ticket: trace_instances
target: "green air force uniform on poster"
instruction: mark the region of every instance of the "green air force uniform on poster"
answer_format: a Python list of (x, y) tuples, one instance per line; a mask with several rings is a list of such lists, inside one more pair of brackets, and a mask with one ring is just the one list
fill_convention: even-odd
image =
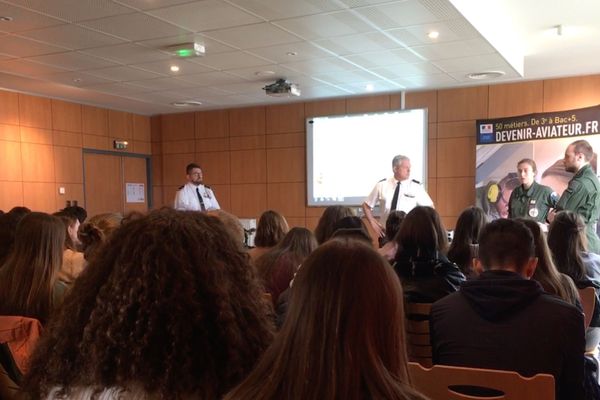
[(532, 219), (542, 223), (546, 221), (547, 216), (550, 209), (555, 207), (559, 196), (549, 187), (533, 182), (529, 188), (525, 189), (521, 184), (512, 191), (509, 202), (509, 218), (523, 218)]
[(596, 253), (600, 253), (600, 241), (596, 233), (596, 224), (598, 220), (600, 212), (600, 197), (598, 192), (600, 189), (600, 183), (594, 172), (589, 164), (580, 168), (569, 183), (568, 187), (563, 193), (556, 207), (557, 211), (564, 210), (570, 210), (579, 214), (587, 225), (586, 229), (589, 251)]

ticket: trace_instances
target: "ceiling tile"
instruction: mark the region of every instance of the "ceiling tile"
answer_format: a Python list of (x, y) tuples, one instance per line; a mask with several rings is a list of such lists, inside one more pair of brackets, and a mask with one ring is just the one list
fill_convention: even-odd
[[(396, 83), (392, 82), (374, 79), (361, 82), (360, 81), (356, 81), (349, 83), (339, 84), (338, 86), (342, 88), (353, 92), (357, 94), (372, 94), (376, 90), (378, 92), (382, 92), (397, 91), (402, 89), (406, 86)], [(373, 89), (367, 91), (366, 84), (372, 85)]]
[(411, 49), (425, 58), (425, 59), (433, 61), (451, 58), (464, 57), (496, 53), (492, 46), (487, 43), (484, 39), (471, 39), (471, 40), (442, 43), (438, 43), (422, 46), (411, 47)]
[(0, 22), (0, 32), (18, 32), (27, 30), (38, 29), (56, 25), (64, 24), (64, 21), (60, 20), (34, 12), (18, 7), (7, 4), (2, 4), (0, 8), (2, 16), (9, 16), (13, 18), (13, 20), (9, 22)]
[(130, 8), (118, 4), (109, 0), (15, 0), (8, 0), (8, 2), (34, 10), (49, 16), (55, 17), (70, 22), (77, 22), (89, 19), (97, 18), (131, 12)]
[(435, 74), (440, 74), (442, 71), (433, 64), (426, 62), (422, 62), (420, 63), (395, 65), (370, 69), (375, 73), (388, 79), (393, 80), (408, 76), (417, 76)]
[(148, 10), (160, 8), (167, 7), (179, 4), (186, 3), (190, 2), (191, 0), (137, 0), (112, 0), (116, 3), (119, 3), (125, 5), (141, 10)]
[[(265, 58), (266, 58), (278, 63), (302, 61), (331, 56), (331, 53), (328, 52), (309, 42), (297, 42), (286, 44), (253, 49), (248, 52)], [(296, 53), (294, 54), (287, 54), (289, 53)]]
[(59, 68), (46, 65), (22, 59), (15, 59), (9, 60), (0, 61), (0, 71), (27, 77), (36, 77), (53, 73), (64, 72), (64, 70)]
[(342, 9), (345, 5), (332, 1), (313, 0), (295, 1), (266, 0), (229, 0), (240, 7), (256, 14), (267, 20), (273, 20), (310, 15)]
[(160, 76), (159, 74), (125, 66), (119, 66), (117, 67), (113, 67), (101, 69), (86, 71), (89, 75), (97, 76), (103, 78), (116, 80), (121, 81), (133, 81), (138, 80), (155, 78)]
[(306, 61), (282, 64), (283, 66), (291, 69), (306, 75), (316, 75), (324, 73), (332, 73), (345, 71), (357, 68), (342, 59), (334, 57), (328, 57), (330, 58), (325, 58)]
[(403, 85), (408, 89), (417, 89), (431, 87), (431, 85), (435, 85), (437, 87), (446, 87), (450, 86), (455, 85), (458, 81), (451, 76), (446, 74), (432, 74), (428, 75), (412, 76), (407, 76), (397, 80), (397, 82)]
[(261, 82), (242, 82), (244, 83), (239, 83), (219, 86), (220, 88), (226, 91), (237, 94), (241, 94), (258, 95), (265, 92), (261, 89), (266, 85)]
[[(278, 78), (293, 77), (301, 75), (299, 72), (290, 69), (284, 66), (275, 64), (263, 65), (258, 68), (257, 67), (243, 68), (228, 70), (228, 73), (238, 76), (245, 80), (256, 81), (273, 81)], [(264, 73), (270, 70), (273, 74)]]
[(157, 91), (159, 90), (164, 91), (190, 87), (190, 82), (181, 80), (176, 78), (168, 77), (162, 78), (138, 80), (129, 83), (131, 83), (143, 88), (147, 91)]
[(142, 63), (172, 58), (169, 54), (134, 44), (128, 44), (125, 44), (88, 49), (82, 52), (83, 53), (107, 59), (116, 62), (124, 64)]
[(229, 52), (237, 50), (235, 47), (228, 46), (220, 42), (199, 34), (189, 33), (180, 35), (164, 37), (162, 38), (139, 41), (136, 43), (147, 47), (157, 49), (165, 49), (166, 47), (178, 44), (195, 42), (203, 44), (205, 47), (207, 54), (213, 54), (225, 52)]
[(354, 34), (375, 30), (371, 25), (370, 25), (350, 11), (343, 11), (327, 14), (321, 14), (284, 20), (278, 21), (274, 24), (293, 33), (306, 40), (313, 40), (330, 37)]
[(349, 94), (348, 90), (344, 90), (331, 86), (323, 84), (317, 86), (303, 87), (301, 89), (301, 97), (304, 98), (310, 97), (313, 98), (323, 97), (340, 96), (345, 96)]
[(240, 9), (220, 0), (205, 0), (203, 1), (190, 3), (149, 11), (150, 14), (194, 32), (198, 32), (210, 30), (226, 28), (234, 26), (257, 23), (262, 22), (262, 20)]
[(63, 25), (37, 30), (23, 32), (22, 35), (29, 38), (75, 50), (109, 45), (123, 42), (123, 40), (74, 25)]
[(142, 13), (134, 13), (132, 14), (120, 15), (111, 17), (93, 20), (82, 23), (82, 25), (104, 32), (108, 32), (121, 38), (133, 41), (138, 41), (176, 35), (189, 33), (189, 31)]
[(354, 69), (356, 70), (340, 71), (333, 73), (329, 73), (315, 74), (314, 78), (333, 84), (338, 85), (347, 83), (352, 82), (367, 82), (380, 79), (375, 75), (359, 69)]
[(231, 74), (227, 72), (209, 72), (205, 73), (183, 76), (180, 79), (198, 86), (219, 85), (235, 83), (240, 81), (240, 78)]
[(435, 61), (433, 64), (445, 72), (452, 72), (468, 70), (471, 72), (479, 72), (485, 70), (491, 70), (489, 68), (501, 66), (503, 71), (507, 72), (512, 69), (506, 61), (498, 54), (494, 52), (494, 54), (483, 55), (468, 57), (448, 59)]
[(357, 9), (355, 12), (367, 20), (378, 28), (382, 30), (401, 27), (404, 27), (436, 21), (437, 17), (433, 14), (427, 8), (417, 0), (409, 0), (405, 1), (391, 3)]
[(365, 68), (374, 68), (382, 66), (406, 63), (413, 63), (422, 61), (422, 58), (419, 57), (412, 52), (406, 49), (394, 49), (392, 50), (374, 52), (367, 52), (359, 54), (345, 56), (345, 58)]
[(40, 55), (61, 52), (63, 52), (68, 49), (47, 44), (21, 37), (12, 35), (5, 35), (0, 37), (0, 53), (17, 57), (24, 57)]
[(374, 31), (365, 33), (352, 35), (341, 36), (318, 40), (313, 42), (318, 46), (328, 50), (338, 55), (344, 55), (351, 54), (396, 48), (400, 46), (401, 42), (392, 37), (387, 36), (383, 33)]
[(78, 52), (71, 51), (73, 52), (67, 52), (31, 57), (30, 60), (54, 66), (73, 71), (77, 70), (81, 70), (101, 68), (115, 66), (113, 62), (108, 61), (101, 58), (95, 57)]
[[(165, 59), (167, 60), (156, 61), (148, 63), (134, 64), (130, 66), (161, 74), (173, 76), (174, 77), (212, 71), (212, 69), (202, 65), (181, 59)], [(179, 66), (179, 72), (171, 72), (169, 68), (173, 65)]]
[[(448, 21), (439, 21), (434, 23), (414, 25), (410, 27), (386, 30), (386, 33), (407, 46), (424, 45), (436, 43), (482, 38), (473, 27), (461, 20), (450, 20)], [(426, 35), (432, 30), (438, 31), (440, 35), (435, 41), (431, 39)]]
[(53, 74), (43, 75), (43, 79), (61, 84), (64, 84), (77, 87), (83, 87), (100, 84), (107, 83), (112, 83), (116, 81), (93, 76), (83, 72), (73, 71), (68, 72), (52, 73)]
[(261, 23), (230, 28), (206, 32), (205, 35), (231, 46), (242, 49), (250, 49), (277, 45), (281, 44), (297, 42), (299, 38), (271, 24), (267, 23)]
[(269, 64), (270, 60), (265, 60), (242, 51), (236, 51), (238, 52), (222, 53), (207, 55), (196, 61), (197, 62), (215, 69), (224, 70)]
[(128, 95), (140, 93), (144, 92), (145, 90), (144, 88), (126, 83), (113, 83), (101, 84), (87, 87), (90, 89), (104, 93), (111, 94), (120, 96), (121, 95)]

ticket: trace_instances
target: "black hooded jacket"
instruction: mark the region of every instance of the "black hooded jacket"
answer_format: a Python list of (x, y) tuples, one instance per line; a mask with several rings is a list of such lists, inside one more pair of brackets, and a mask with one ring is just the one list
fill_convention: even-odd
[(430, 319), (434, 364), (442, 364), (516, 371), (524, 376), (532, 376), (538, 373), (549, 373), (555, 377), (557, 399), (583, 399), (583, 357), (585, 342), (584, 335), (583, 314), (573, 306), (553, 296), (546, 294), (536, 281), (528, 280), (513, 272), (500, 270), (485, 271), (478, 279), (464, 282), (459, 291), (436, 302), (432, 307)]

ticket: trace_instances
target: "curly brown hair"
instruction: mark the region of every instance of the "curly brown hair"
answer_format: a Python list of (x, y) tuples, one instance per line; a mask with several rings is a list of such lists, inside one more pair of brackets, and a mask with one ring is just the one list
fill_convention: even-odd
[(99, 390), (110, 387), (139, 388), (149, 395), (172, 399), (188, 396), (210, 399), (219, 398), (248, 374), (263, 351), (271, 341), (273, 329), (268, 304), (262, 299), (260, 287), (245, 255), (233, 241), (220, 220), (195, 212), (161, 209), (124, 225), (116, 231), (75, 283), (58, 316), (53, 320), (32, 357), (26, 386), (34, 398), (43, 397), (58, 386), (65, 395), (81, 387)]

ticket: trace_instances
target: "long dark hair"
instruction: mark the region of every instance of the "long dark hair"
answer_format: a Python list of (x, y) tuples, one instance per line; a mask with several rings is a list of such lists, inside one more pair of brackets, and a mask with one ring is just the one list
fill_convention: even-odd
[(448, 259), (456, 263), (465, 275), (472, 275), (472, 270), (471, 261), (473, 257), (471, 253), (471, 245), (478, 244), (478, 238), (481, 231), (488, 222), (484, 210), (478, 207), (471, 206), (462, 211), (457, 221), (453, 238), (448, 251)]
[(253, 243), (258, 247), (272, 247), (281, 241), (289, 230), (289, 227), (287, 222), (283, 216), (277, 212), (272, 210), (264, 211), (260, 217), (256, 231), (256, 235)]
[(397, 255), (427, 256), (434, 257), (440, 254), (445, 254), (448, 246), (447, 234), (438, 213), (432, 207), (422, 206), (417, 206), (407, 214), (395, 239), (398, 244), (398, 251)]
[(585, 233), (585, 225), (581, 217), (573, 211), (565, 210), (556, 214), (554, 219), (549, 228), (547, 240), (556, 265), (559, 271), (564, 273), (569, 276), (576, 282), (586, 279), (586, 270), (580, 253), (586, 250), (587, 244)]
[(208, 399), (219, 398), (248, 374), (273, 337), (268, 305), (262, 300), (260, 287), (245, 254), (233, 240), (220, 220), (200, 213), (161, 209), (124, 225), (117, 230), (76, 281), (60, 312), (40, 341), (31, 360), (31, 367), (26, 386), (34, 398), (45, 397), (53, 387), (59, 387), (66, 396), (80, 386), (100, 391), (107, 387), (139, 388), (150, 396), (177, 399), (190, 395)]
[(317, 226), (314, 232), (318, 243), (322, 244), (333, 236), (335, 223), (345, 217), (354, 216), (352, 209), (346, 206), (336, 205), (334, 206), (328, 206), (324, 211), (320, 218)]
[(226, 400), (250, 399), (257, 400), (285, 399), (328, 400), (387, 399), (391, 400), (422, 398), (410, 385), (404, 334), (404, 320), (402, 288), (392, 268), (372, 247), (352, 239), (333, 239), (320, 247), (304, 262), (295, 279), (288, 312), (282, 329), (257, 366), (243, 383), (226, 396)]

